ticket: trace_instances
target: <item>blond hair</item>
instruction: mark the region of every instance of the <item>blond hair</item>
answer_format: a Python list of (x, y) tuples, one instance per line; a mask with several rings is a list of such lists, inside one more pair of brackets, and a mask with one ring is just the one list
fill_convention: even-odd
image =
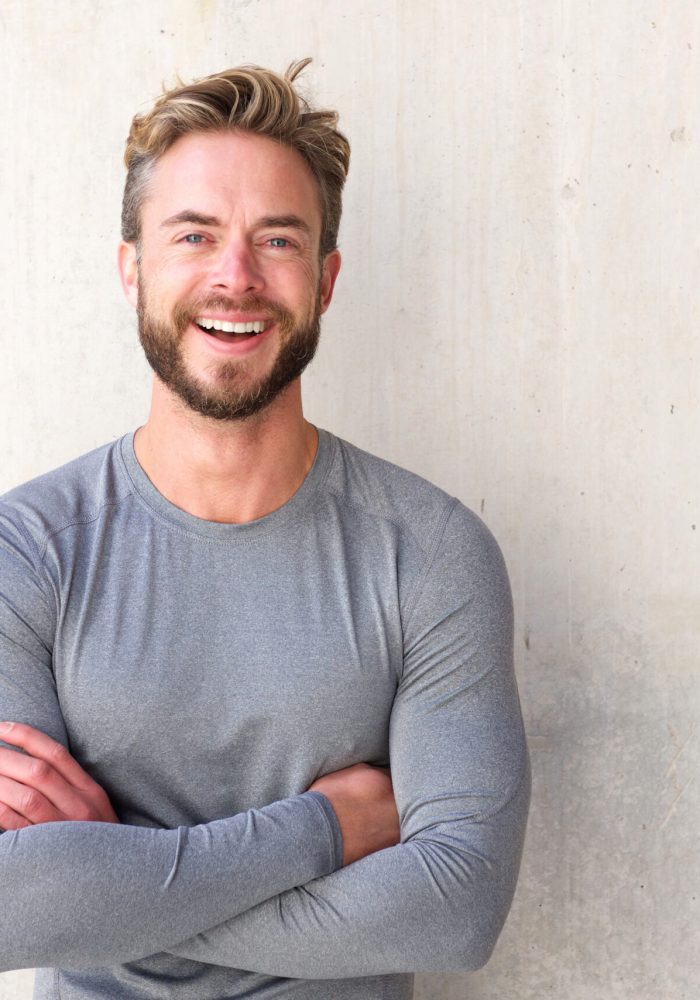
[(140, 246), (141, 232), (140, 212), (155, 163), (177, 139), (188, 133), (227, 130), (243, 130), (272, 138), (298, 151), (311, 169), (319, 185), (322, 206), (321, 258), (336, 248), (342, 208), (342, 191), (349, 166), (350, 149), (348, 141), (337, 129), (338, 112), (312, 108), (293, 86), (294, 80), (312, 60), (307, 58), (291, 64), (284, 76), (256, 66), (244, 66), (230, 69), (164, 92), (150, 111), (133, 119), (128, 136), (124, 158), (127, 171), (122, 207), (121, 227), (123, 240)]

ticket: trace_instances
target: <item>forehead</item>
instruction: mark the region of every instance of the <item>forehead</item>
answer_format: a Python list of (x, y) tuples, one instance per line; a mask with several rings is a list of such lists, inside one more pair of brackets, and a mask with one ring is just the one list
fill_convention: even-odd
[(296, 150), (267, 137), (239, 131), (190, 133), (178, 139), (155, 163), (143, 209), (143, 222), (156, 224), (178, 211), (189, 209), (228, 220), (232, 217), (253, 218), (263, 216), (295, 214), (307, 221), (314, 232), (321, 232), (321, 198), (319, 186), (308, 164)]

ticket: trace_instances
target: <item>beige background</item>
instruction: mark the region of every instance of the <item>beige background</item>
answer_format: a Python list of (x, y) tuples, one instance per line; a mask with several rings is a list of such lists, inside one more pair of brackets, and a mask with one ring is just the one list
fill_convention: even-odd
[[(678, 1000), (698, 996), (700, 942), (697, 768), (700, 507), (698, 464), (700, 198), (700, 7), (695, 0), (434, 0), (430, 5), (412, 0), (147, 0), (1, 0), (0, 19), (3, 84), (0, 189), (3, 313), (0, 379), (1, 490), (137, 426), (146, 412), (149, 377), (137, 345), (131, 313), (121, 301), (114, 264), (122, 179), (121, 152), (130, 117), (179, 72), (185, 79), (247, 60), (282, 69), (295, 57), (314, 56), (305, 84), (321, 101), (339, 107), (354, 150), (342, 234), (344, 267), (318, 359), (307, 378), (306, 397), (310, 419), (428, 477), (482, 513), (502, 544), (512, 576), (517, 616), (517, 665), (533, 758), (533, 806), (521, 881), (509, 922), (489, 967), (474, 975), (419, 977), (416, 1000)], [(31, 972), (0, 975), (0, 1000), (28, 997)]]

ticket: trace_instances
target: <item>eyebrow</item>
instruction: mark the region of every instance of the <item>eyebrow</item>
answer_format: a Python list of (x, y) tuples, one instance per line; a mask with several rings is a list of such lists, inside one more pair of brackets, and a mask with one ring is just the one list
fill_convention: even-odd
[(179, 225), (184, 223), (207, 226), (220, 226), (221, 222), (217, 217), (203, 214), (192, 210), (184, 210), (161, 222), (159, 228)]
[(267, 216), (258, 220), (259, 224), (264, 227), (279, 228), (290, 228), (299, 230), (310, 236), (312, 233), (311, 228), (308, 223), (301, 218), (295, 215), (287, 215), (283, 216)]
[[(184, 224), (189, 224), (216, 227), (221, 227), (222, 223), (216, 216), (206, 215), (193, 210), (186, 209), (168, 218), (161, 223), (159, 229)], [(279, 228), (296, 229), (310, 236), (313, 234), (310, 225), (299, 216), (291, 214), (280, 216), (266, 216), (257, 220), (256, 226)]]

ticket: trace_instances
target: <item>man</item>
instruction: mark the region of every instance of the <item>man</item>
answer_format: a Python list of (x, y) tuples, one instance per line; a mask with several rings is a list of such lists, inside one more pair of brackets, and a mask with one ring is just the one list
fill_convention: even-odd
[(479, 519), (435, 487), (313, 427), (303, 417), (299, 376), (313, 355), (340, 266), (337, 236), (349, 149), (332, 112), (311, 110), (291, 85), (303, 62), (281, 77), (260, 69), (238, 68), (164, 94), (149, 113), (134, 120), (129, 136), (119, 264), (125, 293), (137, 310), (140, 338), (155, 375), (150, 416), (141, 429), (5, 496), (0, 505), (0, 719), (0, 827), (0, 969), (40, 966), (36, 993), (41, 998), (176, 997), (407, 998), (414, 971), (473, 969), (487, 961), (506, 915), (517, 877), (529, 792), (528, 761), (513, 673), (510, 594), (500, 552)]

